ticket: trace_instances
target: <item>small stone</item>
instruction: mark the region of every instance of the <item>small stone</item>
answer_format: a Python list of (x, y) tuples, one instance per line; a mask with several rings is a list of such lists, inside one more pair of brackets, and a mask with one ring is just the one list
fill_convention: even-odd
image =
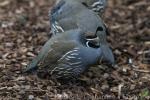
[(27, 63), (25, 62), (20, 63), (24, 66), (27, 66)]
[(130, 88), (132, 90), (134, 90), (136, 86), (137, 85), (131, 85)]
[(28, 52), (27, 55), (28, 56), (34, 57), (35, 56), (32, 52)]
[(102, 85), (101, 89), (104, 90), (108, 90), (109, 89), (109, 85), (105, 84), (103, 85)]
[(20, 48), (21, 53), (26, 53), (28, 51), (27, 48), (23, 47)]
[(120, 51), (117, 49), (113, 52), (117, 55), (121, 55), (121, 51)]
[(14, 73), (19, 74), (21, 73), (21, 71), (17, 71)]
[(28, 98), (29, 100), (33, 100), (34, 98), (34, 96), (33, 95), (29, 95)]
[(25, 79), (25, 77), (21, 76), (16, 79), (18, 81), (24, 81)]
[(68, 94), (64, 93), (63, 92), (63, 97), (64, 99), (68, 99), (69, 98)]
[(20, 90), (19, 93), (19, 94), (23, 95), (21, 94), (25, 94), (25, 91), (24, 90)]
[(121, 70), (125, 73), (127, 73), (127, 69), (125, 68), (124, 68)]
[(133, 64), (133, 62), (131, 58), (129, 58), (128, 61), (129, 64)]
[(29, 90), (31, 86), (30, 85), (26, 85), (24, 86), (26, 90)]
[(55, 98), (60, 99), (62, 99), (62, 95), (61, 94), (57, 94), (56, 96), (55, 94)]
[(111, 76), (107, 73), (106, 72), (103, 76), (105, 80), (106, 79), (110, 77)]
[(20, 89), (20, 86), (18, 85), (13, 86), (14, 89)]
[(1, 27), (3, 28), (7, 28), (9, 26), (5, 23), (2, 23)]
[(9, 43), (5, 43), (5, 46), (8, 47), (13, 47), (14, 45), (14, 43), (13, 43), (7, 42)]
[(118, 91), (118, 87), (112, 87), (111, 90), (112, 92), (117, 93)]

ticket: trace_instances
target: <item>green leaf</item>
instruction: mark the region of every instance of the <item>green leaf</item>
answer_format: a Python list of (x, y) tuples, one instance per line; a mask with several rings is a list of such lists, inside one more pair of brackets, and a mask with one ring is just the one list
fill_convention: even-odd
[(140, 100), (145, 100), (146, 97), (150, 96), (150, 92), (149, 89), (146, 88), (142, 90), (139, 95), (140, 96)]

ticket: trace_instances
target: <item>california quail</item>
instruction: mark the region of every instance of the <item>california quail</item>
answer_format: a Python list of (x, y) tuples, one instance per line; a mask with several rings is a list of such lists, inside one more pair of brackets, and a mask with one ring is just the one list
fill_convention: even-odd
[(87, 41), (84, 36), (83, 32), (78, 29), (73, 29), (75, 30), (65, 31), (65, 32), (61, 34), (57, 34), (51, 38), (51, 39), (46, 42), (38, 56), (34, 59), (32, 61), (27, 67), (28, 68), (24, 71), (27, 72), (29, 72), (37, 68), (40, 70), (44, 69), (48, 74), (56, 78), (65, 79), (74, 78), (78, 76), (83, 72), (91, 65), (97, 64), (98, 60), (102, 57), (102, 53), (101, 48), (99, 48), (87, 47), (86, 43)]
[(63, 32), (67, 30), (78, 28), (82, 29), (86, 34), (88, 36), (93, 36), (95, 33), (98, 27), (102, 27), (104, 30), (106, 29), (104, 24), (101, 18), (94, 12), (86, 7), (78, 0), (60, 0), (53, 8), (49, 14), (51, 27), (51, 33), (53, 33), (54, 34)]

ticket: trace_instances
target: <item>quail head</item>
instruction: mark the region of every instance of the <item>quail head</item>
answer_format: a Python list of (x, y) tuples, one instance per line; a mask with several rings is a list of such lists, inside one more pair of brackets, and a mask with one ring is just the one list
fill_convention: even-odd
[(26, 70), (25, 71), (25, 72), (29, 72), (34, 70), (35, 69), (41, 70), (51, 76), (60, 79), (64, 79), (75, 78), (77, 77), (83, 72), (91, 65), (93, 65), (97, 64), (99, 60), (102, 56), (102, 52), (100, 47), (91, 47), (86, 45), (87, 43), (87, 41), (82, 31), (78, 29), (74, 29), (74, 30), (65, 31), (65, 32), (61, 34), (57, 34), (51, 38), (51, 39), (46, 42), (38, 56), (32, 60), (30, 64), (28, 65)]

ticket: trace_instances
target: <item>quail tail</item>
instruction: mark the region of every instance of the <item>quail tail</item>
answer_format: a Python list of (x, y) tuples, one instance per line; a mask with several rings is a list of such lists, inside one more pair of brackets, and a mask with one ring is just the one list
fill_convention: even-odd
[(37, 65), (39, 61), (37, 57), (33, 59), (27, 66), (27, 68), (22, 72), (26, 73), (31, 72), (37, 69)]
[(43, 58), (47, 53), (49, 50), (51, 46), (50, 45), (51, 40), (52, 39), (48, 40), (42, 48), (40, 52), (37, 57), (36, 57), (31, 61), (32, 62), (28, 64), (26, 69), (23, 71), (24, 73), (29, 72), (31, 72), (37, 69), (39, 67), (37, 66), (38, 64)]

